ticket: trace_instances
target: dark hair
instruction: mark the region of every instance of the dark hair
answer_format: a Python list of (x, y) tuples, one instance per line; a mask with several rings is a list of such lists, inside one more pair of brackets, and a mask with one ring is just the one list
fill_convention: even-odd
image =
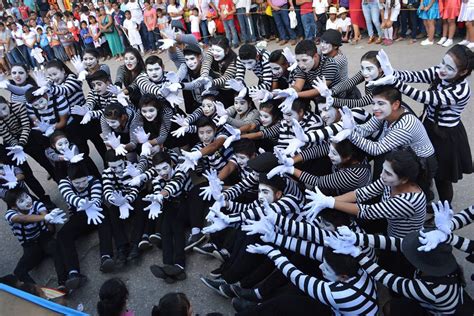
[(87, 48), (83, 51), (82, 58), (85, 54), (89, 54), (93, 56), (97, 59), (101, 58), (100, 57), (100, 54), (98, 50), (94, 48)]
[(117, 102), (114, 102), (107, 105), (104, 110), (104, 118), (113, 119), (117, 119), (121, 118), (122, 115), (126, 115), (127, 114), (125, 108), (121, 104)]
[(127, 67), (124, 67), (124, 72), (125, 70), (123, 85), (125, 86), (129, 86), (133, 81), (141, 72), (145, 71), (145, 65), (140, 53), (138, 50), (132, 47), (127, 47), (124, 52), (124, 56), (128, 53), (132, 54), (137, 60), (137, 64), (134, 70), (133, 74), (132, 71), (128, 70)]
[(105, 162), (113, 162), (121, 160), (125, 160), (125, 156), (120, 155), (116, 155), (115, 151), (116, 150), (110, 149), (106, 151), (104, 157)]
[(21, 195), (23, 194), (27, 194), (29, 195), (28, 191), (24, 188), (18, 187), (7, 191), (5, 195), (4, 200), (7, 205), (8, 208), (11, 208), (16, 207), (16, 202)]
[(64, 64), (64, 62), (60, 60), (55, 59), (50, 61), (46, 64), (46, 69), (52, 68), (56, 68), (60, 70), (63, 70), (66, 74), (66, 78), (67, 76), (67, 75), (74, 74), (68, 66)]
[(67, 171), (67, 175), (70, 180), (72, 180), (89, 176), (90, 174), (87, 167), (86, 163), (83, 161), (81, 161), (77, 163), (72, 163), (68, 165)]
[(103, 70), (98, 70), (93, 73), (89, 75), (86, 76), (86, 80), (91, 84), (94, 81), (101, 81), (105, 83), (110, 82), (111, 82), (111, 80), (109, 74)]
[(288, 63), (288, 61), (284, 55), (282, 49), (279, 49), (272, 52), (269, 57), (269, 62), (272, 63)]
[(209, 126), (213, 128), (215, 130), (218, 128), (211, 118), (203, 116), (197, 120), (196, 125), (197, 129), (201, 128), (202, 127)]
[(318, 51), (317, 52), (317, 47), (314, 41), (310, 40), (302, 40), (296, 45), (295, 50), (295, 54), (305, 54), (312, 57), (316, 55)]
[(230, 49), (230, 45), (229, 40), (225, 37), (220, 35), (212, 38), (211, 37), (210, 44), (211, 45), (215, 45), (219, 46), (225, 50), (226, 50)]
[(49, 137), (50, 145), (53, 146), (54, 146), (55, 143), (57, 138), (67, 138), (66, 132), (65, 134), (62, 130), (55, 130)]
[(172, 164), (172, 160), (169, 154), (163, 151), (161, 151), (157, 153), (152, 157), (152, 164), (155, 165), (162, 164), (160, 163), (166, 162), (170, 164), (170, 165)]
[(351, 223), (351, 217), (349, 214), (331, 209), (325, 208), (317, 216), (332, 224), (335, 228), (343, 226), (349, 226)]
[(350, 158), (350, 162), (363, 162), (366, 157), (366, 156), (365, 152), (353, 144), (350, 140), (346, 139), (337, 143), (332, 143), (334, 147), (341, 157), (342, 158)]
[(399, 100), (400, 104), (401, 107), (402, 98), (402, 94), (398, 89), (391, 85), (384, 85), (380, 86), (375, 86), (372, 91), (372, 93), (373, 97), (378, 96), (379, 96), (385, 99), (392, 104)]
[(0, 104), (4, 104), (4, 103), (8, 105), (10, 105), (10, 104), (6, 99), (5, 97), (1, 96), (0, 97)]
[[(234, 63), (237, 57), (236, 53), (230, 48), (230, 44), (226, 37), (222, 36), (216, 36), (216, 37), (210, 39), (210, 44), (219, 46), (225, 50), (227, 52), (223, 60), (219, 62), (220, 66), (220, 70), (223, 74), (226, 71), (230, 64)], [(217, 64), (217, 61), (213, 61), (216, 62)]]
[(91, 19), (95, 20), (96, 23), (98, 23), (98, 22), (97, 18), (93, 15), (89, 15), (88, 17), (89, 23)]
[(35, 92), (38, 88), (37, 86), (33, 86), (33, 87), (28, 88), (25, 93), (25, 98), (28, 103), (31, 104), (36, 101), (40, 99), (44, 96), (44, 94), (40, 95), (34, 95), (33, 92)]
[(407, 148), (396, 149), (390, 152), (385, 156), (385, 161), (391, 162), (391, 167), (400, 179), (406, 178), (409, 182), (417, 183), (418, 184), (424, 180), (426, 176), (424, 171), (420, 164), (420, 160), (411, 148), (407, 147)]
[(129, 14), (130, 14), (132, 13), (128, 10), (127, 9), (124, 13), (124, 15), (128, 13)]
[(334, 250), (326, 247), (324, 250), (324, 258), (329, 266), (332, 268), (337, 275), (346, 275), (349, 277), (353, 277), (358, 275), (359, 268), (359, 264), (357, 260), (353, 257), (349, 255), (334, 253)]
[(466, 46), (457, 44), (450, 48), (446, 54), (451, 54), (458, 68), (458, 73), (465, 71), (467, 71), (466, 74), (457, 78), (456, 83), (463, 80), (470, 75), (474, 66), (474, 53)]
[(251, 60), (249, 59), (255, 60), (257, 56), (257, 50), (255, 46), (254, 45), (246, 44), (245, 44), (240, 47), (238, 55), (241, 60)]
[(367, 51), (361, 58), (361, 62), (364, 61), (369, 61), (374, 64), (379, 68), (381, 67), (381, 66), (377, 58), (378, 52), (379, 51)]
[(104, 282), (101, 287), (99, 291), (99, 301), (97, 304), (97, 309), (99, 316), (119, 316), (122, 312), (126, 305), (127, 299), (129, 294), (126, 286), (122, 280), (118, 278), (113, 278)]
[(177, 293), (168, 293), (163, 296), (160, 300), (158, 306), (153, 306), (152, 312), (151, 316), (187, 316), (191, 305), (190, 301), (184, 293), (179, 292)]
[(281, 119), (282, 119), (283, 115), (278, 105), (282, 102), (278, 100), (269, 100), (269, 101), (262, 103), (260, 103), (259, 108), (260, 110), (265, 109), (269, 109), (270, 113), (273, 117), (275, 122)]
[(298, 98), (294, 100), (292, 104), (292, 110), (298, 113), (299, 111), (303, 110), (303, 112), (306, 112), (308, 108), (308, 103), (299, 98)]
[(257, 153), (257, 149), (254, 141), (249, 139), (240, 139), (232, 144), (234, 153), (239, 153), (244, 154), (250, 157), (256, 153)]
[[(25, 81), (22, 85), (23, 86), (30, 84), (31, 85), (37, 87), (37, 84), (35, 80), (30, 76), (29, 71), (29, 67), (25, 64), (15, 63), (13, 64), (12, 64), (10, 69), (13, 69), (13, 67), (19, 67), (23, 68), (27, 75), (27, 77)], [(10, 83), (16, 85), (13, 80), (10, 80)]]
[(159, 57), (155, 55), (150, 55), (145, 61), (145, 66), (148, 65), (150, 65), (158, 63), (160, 66), (160, 67), (164, 69), (164, 65), (162, 59)]

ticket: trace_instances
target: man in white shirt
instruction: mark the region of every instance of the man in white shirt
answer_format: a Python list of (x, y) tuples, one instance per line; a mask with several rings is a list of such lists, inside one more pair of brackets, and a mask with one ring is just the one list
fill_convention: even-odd
[(23, 40), (23, 31), (18, 26), (15, 22), (13, 22), (9, 24), (9, 28), (11, 32), (11, 36), (15, 41), (19, 52), (26, 64), (27, 64), (31, 67), (33, 66), (32, 65), (28, 57), (28, 50)]
[(327, 15), (326, 14), (329, 5), (327, 0), (313, 0), (313, 1), (312, 5), (314, 10), (316, 23), (316, 38), (320, 38), (323, 33), (325, 32), (326, 28)]
[(255, 28), (250, 17), (250, 12), (251, 0), (233, 0), (234, 4), (236, 8), (236, 12), (240, 27), (240, 35), (242, 36), (242, 40), (246, 43), (254, 43), (256, 40), (255, 32)]

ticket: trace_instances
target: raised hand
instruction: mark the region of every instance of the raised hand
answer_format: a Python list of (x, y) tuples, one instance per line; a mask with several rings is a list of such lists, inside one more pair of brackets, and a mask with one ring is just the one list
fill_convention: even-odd
[(396, 81), (396, 79), (394, 75), (387, 75), (389, 76), (384, 76), (376, 80), (368, 82), (367, 85), (367, 87), (372, 87), (386, 85), (394, 85), (394, 84)]
[(274, 153), (279, 163), (284, 165), (287, 166), (293, 166), (294, 164), (294, 160), (291, 158), (287, 157), (284, 153), (282, 149), (275, 147), (274, 149)]
[(142, 150), (140, 155), (143, 156), (147, 156), (151, 155), (151, 149), (153, 146), (150, 142), (146, 142), (142, 144), (142, 146), (141, 150)]
[(17, 179), (15, 175), (14, 168), (13, 166), (5, 165), (3, 165), (3, 175), (0, 176), (0, 177), (6, 181), (5, 185), (10, 189), (11, 189), (15, 188), (18, 183)]
[(302, 141), (297, 138), (292, 138), (288, 143), (287, 147), (284, 149), (283, 154), (288, 156), (293, 157), (296, 155), (300, 148), (304, 146), (305, 144), (306, 143)]
[(77, 79), (80, 81), (84, 81), (85, 80), (88, 73), (82, 61), (81, 60), (80, 56), (74, 56), (71, 58), (71, 62), (76, 71), (77, 75)]
[(269, 173), (268, 171), (267, 178), (270, 179), (274, 177), (274, 176), (278, 174), (278, 175), (282, 176), (286, 174), (293, 175), (295, 168), (292, 166), (279, 165), (279, 166), (274, 167)]
[(182, 127), (186, 126), (190, 126), (189, 125), (188, 121), (187, 121), (185, 116), (181, 114), (175, 114), (171, 120), (171, 122), (173, 122), (177, 124)]
[(41, 121), (37, 121), (37, 125), (31, 129), (37, 130), (43, 133), (44, 133), (49, 129), (51, 125), (48, 123)]
[(120, 156), (124, 156), (127, 155), (128, 152), (126, 148), (125, 149), (125, 144), (120, 144), (119, 146), (114, 149), (116, 154), (116, 155)]
[(182, 155), (184, 159), (184, 161), (177, 166), (178, 170), (185, 172), (189, 171), (190, 169), (194, 170), (199, 160), (202, 156), (202, 154), (198, 151), (189, 152), (182, 150)]
[(85, 210), (88, 220), (87, 219), (87, 224), (90, 225), (91, 223), (95, 225), (98, 225), (102, 223), (102, 219), (105, 217), (102, 213), (102, 208), (97, 206), (94, 203), (87, 208)]
[(428, 252), (435, 249), (439, 244), (444, 242), (448, 239), (448, 234), (438, 229), (426, 232), (422, 230), (420, 230), (419, 235), (419, 240), (422, 245), (416, 249), (420, 251)]
[(17, 146), (6, 147), (7, 151), (8, 149), (9, 151), (7, 154), (7, 156), (12, 156), (12, 160), (15, 161), (16, 161), (16, 165), (18, 166), (22, 164), (26, 161), (26, 156), (25, 154), (22, 146), (16, 145)]
[(49, 91), (49, 86), (47, 85), (45, 86), (43, 86), (34, 91), (33, 94), (35, 96), (41, 96), (45, 94), (45, 93)]
[(202, 157), (202, 153), (198, 150), (189, 152), (183, 150), (181, 151), (183, 156), (197, 164), (197, 163)]
[(217, 201), (221, 196), (222, 191), (223, 187), (223, 181), (221, 181), (218, 177), (217, 172), (214, 168), (209, 171), (205, 171), (204, 175), (208, 181), (209, 185), (200, 189), (202, 191), (199, 195), (203, 197), (203, 200), (208, 200), (209, 202), (212, 198)]
[(320, 95), (321, 96), (326, 98), (331, 96), (332, 94), (331, 90), (328, 88), (325, 77), (324, 76), (321, 78), (318, 77), (318, 78), (314, 80), (313, 81), (312, 87), (318, 90)]
[(329, 236), (324, 238), (324, 241), (325, 245), (333, 249), (334, 249), (334, 253), (349, 255), (353, 257), (357, 257), (361, 252), (360, 248), (357, 247), (352, 244), (337, 237), (333, 236)]
[(229, 226), (225, 221), (220, 218), (216, 216), (211, 216), (207, 218), (212, 224), (209, 226), (203, 228), (202, 231), (205, 234), (211, 234), (216, 232), (221, 231)]
[(115, 191), (114, 191), (110, 199), (111, 203), (115, 205), (116, 206), (120, 206), (126, 203), (127, 201), (127, 199), (123, 196), (121, 192)]
[(380, 64), (385, 76), (393, 76), (394, 74), (394, 70), (391, 64), (388, 56), (382, 48), (377, 55), (376, 57)]
[(118, 95), (121, 93), (122, 93), (122, 89), (119, 86), (111, 84), (107, 87), (107, 91), (111, 93), (111, 94)]
[(89, 108), (85, 106), (80, 106), (76, 105), (72, 107), (71, 108), (71, 114), (75, 115), (84, 116), (89, 110)]
[(172, 47), (176, 44), (176, 41), (173, 39), (167, 38), (163, 38), (165, 39), (161, 39), (157, 41), (161, 43), (161, 46), (160, 44), (159, 49), (164, 51)]
[(240, 80), (235, 79), (231, 79), (227, 81), (227, 83), (231, 89), (232, 89), (237, 92), (240, 92), (243, 88), (244, 90), (245, 86), (244, 83)]
[(148, 141), (150, 136), (150, 133), (145, 133), (145, 132), (142, 126), (140, 126), (135, 129), (134, 133), (139, 143), (142, 144)]
[(119, 218), (122, 219), (127, 219), (129, 216), (131, 210), (133, 210), (133, 207), (127, 202), (125, 202), (125, 203), (119, 206), (119, 211), (120, 213)]
[(120, 141), (121, 137), (120, 135), (117, 137), (114, 132), (110, 132), (107, 136), (106, 134), (106, 138), (104, 142), (107, 145), (115, 149), (121, 144)]
[(257, 254), (261, 254), (266, 255), (275, 249), (271, 246), (267, 245), (253, 244), (247, 246), (246, 251), (250, 253)]
[(82, 198), (78, 203), (78, 209), (81, 210), (85, 210), (93, 205), (94, 205), (94, 201), (92, 201), (87, 198)]
[(309, 138), (305, 133), (303, 128), (299, 122), (295, 119), (293, 117), (292, 122), (292, 128), (296, 138), (302, 142), (306, 143), (309, 142)]
[(128, 161), (127, 162), (126, 167), (123, 175), (125, 176), (129, 176), (133, 178), (134, 177), (139, 176), (141, 173), (141, 171), (132, 163)]
[(227, 138), (223, 144), (224, 148), (228, 148), (232, 143), (233, 142), (240, 140), (241, 135), (241, 131), (237, 128), (235, 128), (228, 124), (225, 124), (224, 127), (230, 134), (232, 136), (227, 137)]
[(262, 203), (262, 208), (264, 212), (265, 218), (273, 225), (275, 225), (276, 224), (277, 216), (278, 215), (270, 206), (268, 202), (269, 201), (264, 200)]
[(353, 115), (353, 112), (346, 106), (344, 106), (340, 112), (342, 120), (343, 126), (342, 124), (343, 129), (348, 129), (353, 130), (356, 125)]
[(435, 218), (435, 224), (438, 230), (439, 230), (449, 235), (452, 231), (452, 225), (451, 221), (453, 217), (453, 211), (450, 206), (448, 201), (444, 201), (444, 204), (440, 201), (438, 201), (437, 205), (434, 203), (432, 203), (432, 207), (434, 212)]
[(157, 219), (162, 212), (163, 198), (164, 198), (162, 194), (152, 194), (147, 196), (142, 200), (151, 202), (151, 203), (148, 207), (144, 208), (144, 211), (149, 211), (148, 217), (153, 220)]
[(168, 24), (165, 28), (160, 31), (160, 32), (162, 36), (163, 37), (167, 39), (175, 40), (176, 38), (176, 36), (175, 31), (171, 25), (172, 24)]
[[(180, 81), (179, 77), (175, 72), (171, 71), (170, 71), (165, 74), (165, 76), (166, 80), (171, 83), (174, 84), (178, 84), (178, 87), (180, 87), (179, 83)], [(178, 90), (176, 89), (174, 92), (175, 92)]]
[(303, 212), (304, 216), (308, 219), (309, 222), (313, 222), (316, 218), (320, 211), (326, 208), (334, 208), (335, 198), (326, 196), (318, 189), (320, 188), (315, 187), (315, 192), (307, 190), (306, 199), (309, 201), (304, 208), (308, 211)]
[(356, 241), (357, 243), (357, 238), (355, 232), (354, 232), (347, 226), (341, 226), (337, 228), (338, 236), (338, 238), (350, 244), (355, 245)]
[(338, 143), (346, 139), (351, 135), (352, 131), (352, 129), (344, 129), (336, 134), (336, 135), (331, 137), (330, 140), (331, 142)]
[(55, 130), (55, 125), (49, 125), (49, 127), (47, 129), (43, 134), (44, 136), (49, 137)]
[(274, 225), (267, 219), (264, 217), (257, 221), (255, 220), (249, 220), (245, 221), (248, 223), (241, 226), (241, 230), (247, 232), (247, 235), (251, 235), (260, 234), (262, 241), (270, 243), (274, 241), (276, 234), (274, 229)]
[(298, 98), (298, 95), (296, 91), (292, 88), (288, 88), (283, 90), (277, 89), (273, 90), (274, 95), (275, 95), (274, 99), (279, 99), (283, 98), (285, 99), (279, 106), (279, 107), (284, 114), (289, 113), (291, 112), (292, 108), (293, 101)]
[(177, 129), (171, 132), (171, 134), (172, 136), (177, 138), (182, 137), (190, 130), (189, 126), (182, 126)]
[(175, 93), (170, 92), (165, 98), (170, 103), (172, 107), (178, 107), (185, 102), (184, 101), (184, 100), (177, 92)]
[(267, 102), (267, 101), (272, 99), (273, 98), (273, 94), (270, 91), (266, 90), (258, 90), (254, 91), (250, 91), (249, 95), (253, 100), (256, 100), (261, 103)]
[(84, 115), (82, 120), (81, 120), (80, 124), (85, 125), (83, 124), (87, 124), (91, 121), (92, 117), (92, 113), (89, 111), (87, 111)]
[(296, 63), (296, 58), (288, 47), (285, 47), (283, 50), (282, 54), (283, 54), (289, 64), (292, 65)]
[(35, 68), (35, 69), (33, 72), (33, 76), (36, 82), (38, 87), (43, 87), (48, 85), (49, 83), (44, 72)]
[(58, 208), (54, 208), (56, 209), (51, 210), (51, 212), (45, 215), (44, 219), (47, 223), (54, 224), (64, 224), (66, 220), (64, 212), (60, 209)]
[(140, 185), (144, 179), (145, 175), (143, 174), (139, 174), (141, 175), (138, 175), (129, 180), (128, 180), (127, 184), (131, 186), (137, 187), (140, 186)]

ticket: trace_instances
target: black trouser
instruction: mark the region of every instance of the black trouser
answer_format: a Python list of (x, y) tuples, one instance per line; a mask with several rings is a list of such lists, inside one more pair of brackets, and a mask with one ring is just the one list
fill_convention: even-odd
[[(99, 119), (92, 119), (89, 123), (85, 125), (81, 125), (79, 130), (82, 135), (83, 139), (91, 141), (94, 145), (97, 151), (104, 162), (105, 153), (107, 149), (101, 136), (100, 137), (101, 132), (100, 121)], [(84, 153), (89, 156), (89, 147), (84, 148)], [(104, 167), (105, 169), (105, 164)]]
[(184, 207), (187, 208), (187, 202), (183, 199), (173, 201), (166, 201), (163, 206), (162, 223), (161, 227), (163, 258), (163, 263), (168, 265), (177, 264), (181, 265), (183, 268), (185, 265), (185, 253), (184, 249), (185, 245), (185, 240), (184, 223), (179, 218), (179, 209)]
[(63, 284), (66, 279), (66, 273), (61, 255), (58, 249), (57, 243), (51, 232), (42, 232), (38, 238), (32, 241), (29, 241), (23, 244), (23, 254), (18, 262), (13, 274), (18, 277), (19, 280), (24, 282), (35, 283), (29, 274), (29, 272), (41, 263), (46, 256), (52, 256), (53, 258), (59, 284)]
[(49, 174), (55, 180), (55, 175), (53, 167), (47, 158), (45, 154), (45, 149), (50, 147), (49, 139), (40, 132), (35, 130), (31, 130), (30, 137), (28, 142), (24, 148), (25, 153), (29, 155), (43, 167)]
[(189, 224), (191, 228), (203, 228), (204, 224), (204, 220), (209, 210), (210, 202), (204, 201), (200, 195), (202, 187), (207, 185), (207, 183), (203, 183), (199, 185), (195, 185), (188, 193), (187, 198), (188, 203), (187, 203), (186, 207), (181, 207), (179, 211), (179, 216), (180, 220), (184, 222)]
[(317, 38), (321, 37), (324, 32), (325, 32), (327, 17), (326, 13), (322, 13), (324, 14), (317, 14), (316, 29), (316, 36)]
[(425, 316), (432, 315), (423, 308), (420, 305), (417, 301), (409, 299), (404, 297), (394, 298), (387, 302), (383, 307), (384, 315), (391, 316), (397, 316), (395, 315), (404, 316)]
[[(121, 250), (126, 250), (129, 245), (126, 228), (126, 224), (125, 220), (119, 218), (120, 213), (118, 207), (110, 204), (106, 202), (106, 205), (109, 211), (109, 216), (112, 233), (115, 243), (116, 249)], [(134, 211), (131, 211), (131, 215), (133, 215)]]
[(88, 218), (85, 211), (80, 211), (73, 214), (65, 225), (61, 229), (58, 233), (58, 242), (61, 253), (64, 257), (64, 261), (67, 272), (69, 272), (73, 270), (80, 271), (79, 262), (75, 241), (81, 236), (90, 233), (98, 228), (100, 253), (101, 256), (108, 255), (112, 257), (113, 253), (111, 226), (109, 220), (108, 210), (105, 207), (102, 212), (104, 216), (101, 224), (97, 225), (87, 223)]

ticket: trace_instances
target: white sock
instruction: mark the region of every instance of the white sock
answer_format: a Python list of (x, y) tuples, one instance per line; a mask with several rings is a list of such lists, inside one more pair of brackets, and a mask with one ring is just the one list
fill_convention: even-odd
[(383, 29), (383, 35), (386, 40), (388, 37), (388, 29)]
[(387, 29), (388, 38), (391, 40), (393, 39), (393, 27), (391, 27)]
[(193, 227), (191, 230), (191, 234), (194, 235), (199, 234), (201, 231), (201, 229), (196, 227)]
[(70, 272), (69, 270), (69, 275), (75, 273), (80, 273), (76, 270), (71, 270)]
[(256, 294), (257, 298), (261, 300), (262, 298), (261, 294), (259, 293), (259, 289), (258, 288), (254, 290), (255, 294)]

